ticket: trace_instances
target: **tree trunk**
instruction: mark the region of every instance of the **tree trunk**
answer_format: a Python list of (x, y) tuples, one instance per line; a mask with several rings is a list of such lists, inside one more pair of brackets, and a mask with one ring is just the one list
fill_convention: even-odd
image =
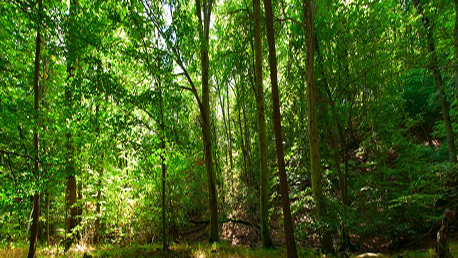
[[(104, 172), (104, 168), (103, 164), (104, 160), (104, 153), (103, 150), (98, 161), (97, 162), (97, 172), (98, 176), (97, 185), (97, 194), (96, 199), (97, 197), (96, 210), (95, 230), (94, 235), (94, 244), (98, 244), (100, 241), (100, 233), (99, 235), (100, 228), (101, 206), (101, 198), (102, 184), (102, 180)], [(97, 129), (96, 127), (97, 136), (100, 140), (100, 120), (101, 122), (99, 111), (99, 104), (97, 104), (96, 107)]]
[(455, 8), (455, 19), (454, 38), (454, 52), (455, 60), (454, 64), (455, 70), (455, 85), (456, 91), (457, 107), (458, 110), (458, 0), (454, 0)]
[[(39, 12), (37, 24), (36, 49), (35, 55), (34, 78), (34, 83), (33, 87), (34, 95), (34, 107), (35, 113), (34, 118), (36, 122), (36, 126), (34, 136), (34, 151), (35, 157), (33, 174), (38, 186), (40, 181), (39, 164), (39, 132), (38, 134), (39, 126), (39, 81), (40, 59), (41, 42), (40, 25), (41, 21), (42, 5), (42, 0), (38, 0), (38, 4)], [(39, 189), (36, 189), (33, 198), (33, 219), (30, 240), (30, 244), (29, 248), (28, 257), (31, 258), (35, 257), (36, 253), (36, 247), (37, 243), (38, 233), (40, 206), (40, 196)]]
[(250, 135), (249, 127), (247, 125), (246, 108), (246, 104), (245, 102), (242, 108), (244, 124), (245, 134), (245, 149), (246, 159), (247, 175), (248, 179), (247, 180), (248, 186), (251, 187), (252, 185), (252, 178), (251, 171), (250, 166), (251, 168), (251, 159), (250, 155), (251, 151), (250, 138), (249, 139)]
[(46, 235), (47, 247), (49, 247), (50, 241), (49, 223), (49, 211), (50, 195), (50, 191), (47, 191), (46, 194), (45, 204), (46, 214)]
[(262, 77), (262, 48), (261, 44), (260, 5), (260, 0), (253, 0), (255, 24), (255, 38), (254, 42), (255, 48), (255, 73), (256, 95), (257, 119), (259, 135), (261, 171), (260, 175), (261, 183), (260, 187), (261, 189), (260, 193), (261, 205), (261, 235), (264, 248), (271, 248), (273, 244), (272, 243), (269, 226), (268, 201), (269, 200), (268, 195), (267, 168), (267, 157), (266, 134), (263, 88)]
[[(167, 171), (166, 164), (166, 137), (165, 126), (163, 106), (162, 92), (162, 88), (160, 84), (160, 78), (158, 78), (159, 87), (159, 100), (161, 120), (160, 122), (161, 134), (161, 155), (162, 185), (162, 204), (161, 202), (162, 208), (162, 236), (163, 250), (166, 251), (168, 250), (167, 232), (166, 213), (166, 169)], [(160, 60), (157, 65), (160, 67)]]
[(439, 66), (436, 53), (435, 52), (435, 46), (433, 36), (433, 28), (429, 21), (428, 17), (424, 14), (422, 6), (418, 0), (413, 0), (413, 4), (416, 9), (418, 13), (422, 18), (422, 23), (426, 31), (427, 43), (427, 49), (430, 55), (430, 66), (432, 70), (436, 85), (437, 93), (439, 98), (445, 127), (446, 131), (446, 136), (449, 155), (449, 161), (453, 163), (457, 161), (456, 155), (456, 151), (454, 143), (454, 136), (452, 128), (451, 123), (449, 112), (449, 104), (446, 99), (441, 73), (439, 69)]
[[(47, 179), (47, 183), (45, 197), (45, 206), (46, 214), (45, 221), (46, 241), (48, 248), (50, 243), (49, 224), (49, 206), (51, 194), (49, 189), (50, 189), (49, 183), (52, 177), (48, 174), (48, 170), (47, 168), (48, 164), (44, 164), (42, 168), (43, 173)], [(47, 58), (43, 56), (42, 61), (42, 67), (43, 71), (42, 72), (43, 76), (41, 80), (41, 99), (44, 110), (48, 110), (48, 105), (46, 101), (47, 95), (46, 97), (47, 92), (46, 87), (46, 79), (47, 79), (44, 75), (48, 74), (47, 67)], [(47, 147), (46, 139), (42, 139), (42, 152), (45, 156), (49, 155)], [(47, 132), (47, 125), (46, 127), (47, 121), (41, 118), (42, 124), (43, 132)]]
[(277, 161), (280, 180), (280, 186), (283, 210), (284, 226), (287, 250), (287, 257), (297, 257), (296, 243), (294, 237), (294, 229), (291, 215), (289, 194), (287, 177), (284, 158), (281, 122), (280, 104), (277, 75), (277, 66), (276, 51), (273, 20), (272, 0), (264, 0), (264, 4), (266, 16), (266, 23), (269, 52), (270, 75), (272, 90), (273, 119), (274, 125)]
[(241, 114), (240, 107), (239, 105), (238, 114), (238, 120), (240, 135), (241, 148), (243, 160), (243, 174), (242, 178), (245, 182), (246, 184), (248, 181), (247, 164), (246, 155), (246, 151), (244, 141), (243, 131), (242, 127)]
[[(206, 162), (207, 177), (209, 189), (210, 215), (210, 232), (209, 241), (210, 243), (219, 241), (218, 228), (217, 194), (216, 185), (216, 178), (213, 165), (212, 154), (212, 147), (210, 119), (209, 92), (209, 57), (208, 53), (209, 45), (209, 38), (210, 20), (213, 1), (204, 0), (201, 7), (200, 0), (196, 0), (196, 11), (199, 21), (199, 33), (200, 43), (202, 82), (202, 100), (201, 104), (202, 128), (205, 160)], [(203, 14), (203, 21), (202, 18), (202, 12)]]
[[(320, 156), (319, 152), (318, 135), (316, 113), (316, 91), (314, 77), (314, 22), (313, 9), (311, 0), (304, 0), (303, 4), (304, 8), (305, 31), (306, 51), (306, 70), (307, 102), (308, 124), (308, 134), (310, 149), (311, 175), (312, 187), (313, 195), (316, 203), (318, 216), (321, 217), (325, 216), (325, 212), (324, 199), (322, 193)], [(320, 228), (320, 238), (321, 250), (325, 253), (333, 253), (332, 239), (329, 231), (323, 228)]]
[[(327, 78), (325, 74), (321, 68), (321, 71), (325, 88), (325, 89), (329, 99), (331, 108), (331, 113), (336, 124), (338, 131), (340, 139), (343, 159), (345, 169), (343, 174), (340, 167), (340, 156), (337, 150), (337, 145), (335, 142), (334, 132), (326, 120), (326, 128), (328, 132), (328, 136), (330, 145), (330, 149), (335, 163), (338, 174), (339, 180), (339, 189), (341, 197), (342, 204), (347, 205), (347, 186), (346, 182), (348, 175), (348, 161), (347, 152), (348, 154), (346, 139), (342, 129), (342, 126), (337, 118), (338, 114), (336, 113), (335, 106), (329, 86)], [(317, 61), (319, 65), (323, 66), (322, 58), (316, 35), (314, 35), (315, 49), (317, 56)], [(351, 124), (348, 125), (351, 127)]]
[[(219, 83), (217, 80), (216, 84), (218, 88), (217, 87), (218, 92), (219, 100), (222, 112), (223, 122), (225, 134), (225, 135), (228, 139), (228, 136), (227, 131), (228, 133), (226, 121), (225, 109), (224, 100), (221, 94), (221, 88)], [(226, 148), (225, 151), (225, 155), (226, 165), (228, 161), (228, 148)]]
[(229, 88), (229, 86), (228, 85), (226, 88), (227, 107), (227, 113), (228, 129), (227, 133), (228, 137), (228, 147), (230, 164), (231, 174), (232, 172), (233, 166), (232, 147), (231, 127), (230, 108)]
[[(74, 151), (72, 140), (72, 134), (68, 131), (66, 134), (66, 184), (65, 207), (67, 212), (66, 227), (66, 233), (71, 233), (77, 224), (76, 218), (78, 211), (75, 205), (77, 198), (77, 185), (75, 176)], [(74, 75), (74, 64), (75, 60), (74, 45), (74, 37), (72, 31), (73, 27), (68, 30), (68, 37), (67, 46), (68, 50), (67, 67), (67, 87), (65, 91), (65, 98), (68, 112), (71, 112), (72, 108), (72, 95), (70, 82)], [(77, 0), (71, 0), (69, 13), (70, 25), (75, 23), (76, 16)], [(73, 242), (72, 238), (66, 242), (65, 248), (69, 248)]]

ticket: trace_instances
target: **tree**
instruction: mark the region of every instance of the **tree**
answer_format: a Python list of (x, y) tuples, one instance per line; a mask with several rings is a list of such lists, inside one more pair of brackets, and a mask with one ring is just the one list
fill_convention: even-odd
[(456, 99), (458, 104), (458, 0), (454, 0), (455, 8), (455, 18), (454, 37), (454, 53), (455, 61), (454, 59), (455, 69), (455, 81)]
[[(314, 26), (314, 3), (313, 6), (311, 0), (303, 0), (304, 11), (305, 31), (306, 53), (306, 74), (307, 96), (308, 133), (310, 152), (311, 176), (313, 197), (314, 197), (317, 207), (318, 216), (321, 217), (325, 214), (325, 204), (322, 192), (321, 175), (321, 165), (319, 149), (316, 110), (316, 93), (314, 69)], [(320, 232), (321, 238), (321, 251), (333, 253), (334, 252), (329, 233), (321, 226)]]
[(421, 18), (422, 23), (426, 32), (427, 45), (427, 49), (429, 53), (429, 66), (432, 71), (435, 82), (440, 104), (444, 122), (446, 133), (446, 138), (449, 155), (449, 161), (453, 163), (457, 161), (455, 144), (454, 141), (454, 134), (452, 128), (449, 112), (450, 111), (449, 104), (446, 99), (443, 81), (440, 69), (438, 64), (437, 55), (435, 51), (435, 45), (433, 37), (433, 26), (424, 12), (423, 7), (419, 0), (413, 0), (413, 4)]
[[(43, 9), (42, 0), (38, 0), (38, 19), (36, 23), (37, 25), (36, 48), (35, 53), (34, 76), (33, 93), (34, 91), (34, 109), (35, 113), (34, 118), (36, 122), (36, 126), (34, 131), (34, 167), (33, 174), (35, 178), (37, 185), (39, 185), (40, 179), (39, 152), (39, 104), (40, 100), (39, 87), (40, 58), (41, 44), (41, 38), (40, 27), (42, 22), (41, 18)], [(35, 188), (35, 193), (33, 197), (33, 218), (29, 249), (28, 256), (30, 258), (34, 258), (36, 254), (36, 250), (38, 234), (40, 207), (40, 190)]]
[(209, 37), (211, 13), (213, 6), (213, 0), (204, 0), (201, 7), (200, 0), (196, 0), (196, 9), (199, 22), (200, 55), (201, 63), (202, 97), (202, 102), (200, 107), (202, 120), (202, 128), (207, 175), (209, 190), (210, 212), (210, 231), (209, 242), (219, 242), (218, 227), (217, 195), (216, 184), (216, 177), (213, 165), (212, 154), (212, 146), (210, 121), (209, 90), (209, 57), (208, 53), (209, 49)]
[[(76, 206), (77, 194), (77, 184), (75, 174), (75, 164), (74, 149), (71, 128), (67, 128), (66, 137), (66, 191), (65, 195), (66, 219), (66, 233), (71, 233), (77, 224), (77, 216), (78, 210)], [(68, 53), (67, 60), (67, 86), (65, 90), (65, 98), (67, 109), (67, 114), (71, 120), (71, 114), (73, 106), (72, 95), (72, 86), (76, 68), (75, 37), (74, 33), (77, 16), (76, 12), (78, 4), (77, 0), (70, 0), (69, 19), (69, 25), (67, 39), (67, 49)], [(72, 238), (66, 244), (66, 248), (70, 247), (72, 243)]]
[(260, 169), (261, 167), (260, 180), (261, 218), (261, 233), (263, 245), (264, 248), (272, 248), (272, 242), (269, 227), (268, 201), (267, 168), (267, 157), (266, 134), (265, 116), (264, 107), (264, 99), (262, 75), (262, 55), (261, 51), (262, 49), (261, 45), (260, 0), (253, 0), (253, 5), (255, 25), (254, 28), (255, 33), (254, 37), (255, 61), (255, 69), (256, 99), (257, 117), (260, 152)]
[(273, 116), (275, 135), (276, 152), (280, 181), (280, 186), (283, 210), (284, 226), (287, 249), (287, 257), (297, 257), (296, 242), (295, 244), (293, 222), (291, 217), (290, 204), (288, 185), (283, 149), (283, 143), (281, 121), (280, 105), (277, 75), (277, 62), (273, 19), (272, 0), (264, 0), (264, 4), (266, 15), (267, 38), (269, 51), (270, 76), (272, 88)]

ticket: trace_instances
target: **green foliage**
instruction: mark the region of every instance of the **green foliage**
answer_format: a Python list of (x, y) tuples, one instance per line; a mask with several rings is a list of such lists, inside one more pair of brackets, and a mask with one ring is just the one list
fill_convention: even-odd
[[(157, 244), (162, 240), (162, 156), (166, 166), (165, 189), (167, 233), (172, 247), (170, 253), (179, 257), (197, 256), (218, 257), (275, 257), (284, 255), (285, 249), (253, 250), (247, 247), (233, 247), (224, 242), (213, 246), (202, 243), (186, 243), (189, 221), (205, 221), (209, 218), (208, 185), (203, 156), (202, 120), (190, 82), (198, 82), (201, 75), (196, 7), (194, 1), (117, 1), (79, 0), (74, 17), (70, 17), (69, 3), (62, 1), (45, 1), (43, 18), (39, 20), (38, 7), (28, 1), (2, 1), (0, 7), (0, 68), (0, 244), (9, 247), (1, 250), (0, 255), (24, 256), (32, 204), (30, 198), (36, 191), (42, 192), (39, 241), (46, 242), (45, 221), (49, 220), (51, 244), (66, 244), (65, 224), (69, 214), (65, 211), (66, 180), (72, 164), (78, 184), (78, 225), (71, 235), (84, 244), (92, 244), (96, 235), (100, 236), (100, 250), (91, 253), (95, 257), (165, 256)], [(436, 230), (444, 210), (458, 207), (458, 167), (447, 162), (446, 133), (422, 21), (411, 1), (317, 1), (315, 12), (315, 68), (319, 139), (323, 187), (327, 205), (325, 215), (318, 216), (311, 191), (306, 114), (304, 23), (301, 0), (285, 0), (274, 4), (275, 28), (284, 150), (296, 239), (303, 245), (314, 243), (321, 225), (337, 234), (342, 226), (351, 234), (351, 242), (379, 239), (381, 244), (396, 248), (418, 241), (419, 237)], [(255, 225), (259, 223), (259, 201), (260, 167), (254, 83), (252, 4), (248, 1), (233, 0), (215, 2), (210, 27), (210, 102), (214, 160), (217, 173), (220, 219), (239, 218)], [(437, 66), (441, 74), (454, 132), (458, 132), (453, 32), (455, 15), (452, 1), (422, 1), (424, 12), (431, 22)], [(275, 234), (280, 239), (282, 226), (278, 174), (276, 164), (265, 32), (262, 33), (268, 157), (270, 221)], [(41, 90), (39, 120), (35, 121), (32, 90), (36, 25), (40, 23), (43, 38), (39, 77)], [(33, 175), (33, 134), (39, 132), (40, 179)], [(51, 248), (38, 254), (45, 257), (52, 250), (63, 256), (61, 247)], [(404, 257), (427, 256), (423, 251), (405, 252)], [(74, 155), (67, 160), (70, 150), (66, 144), (70, 133)], [(347, 191), (345, 204), (340, 188), (345, 178)], [(45, 210), (46, 192), (50, 195), (48, 219)], [(313, 256), (313, 251), (301, 249), (300, 257)], [(260, 241), (250, 232), (253, 241), (247, 244), (255, 245)], [(201, 83), (195, 83), (195, 89), (199, 98)]]

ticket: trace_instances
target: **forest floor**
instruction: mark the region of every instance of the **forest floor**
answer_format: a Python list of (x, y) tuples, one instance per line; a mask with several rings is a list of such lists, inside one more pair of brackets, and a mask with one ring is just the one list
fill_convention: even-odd
[[(239, 246), (233, 246), (227, 242), (223, 242), (218, 244), (199, 243), (191, 244), (179, 244), (173, 245), (169, 251), (165, 252), (161, 250), (159, 245), (135, 245), (122, 247), (112, 246), (103, 246), (95, 248), (93, 247), (76, 245), (65, 253), (62, 247), (58, 247), (54, 246), (49, 248), (43, 247), (39, 247), (37, 251), (37, 257), (81, 257), (85, 258), (94, 257), (127, 257), (131, 258), (136, 257), (190, 257), (195, 258), (218, 257), (236, 258), (247, 257), (262, 257), (267, 258), (286, 257), (286, 250), (284, 247), (271, 250), (265, 250), (261, 248), (253, 249), (249, 247)], [(373, 256), (367, 253), (366, 256), (359, 257), (390, 257), (395, 258), (397, 257), (410, 258), (434, 257), (434, 247), (431, 246), (423, 249), (411, 250), (405, 250), (383, 255)], [(27, 246), (3, 247), (0, 250), (0, 257), (10, 258), (23, 257), (27, 257)], [(324, 257), (334, 257), (332, 256), (320, 255), (313, 249), (298, 248), (299, 257), (309, 257), (313, 258)], [(458, 257), (458, 239), (451, 241), (450, 248), (454, 257)], [(349, 257), (358, 257), (359, 253), (353, 253)]]

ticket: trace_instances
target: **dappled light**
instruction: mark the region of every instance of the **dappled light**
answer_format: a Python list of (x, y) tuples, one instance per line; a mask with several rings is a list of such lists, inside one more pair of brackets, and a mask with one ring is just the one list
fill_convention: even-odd
[(131, 0), (127, 1), (105, 0), (3, 0), (0, 6), (0, 257), (232, 257), (354, 257), (359, 258), (458, 257), (458, 165), (457, 161), (458, 103), (458, 0), (348, 0), (326, 1), (304, 0)]

